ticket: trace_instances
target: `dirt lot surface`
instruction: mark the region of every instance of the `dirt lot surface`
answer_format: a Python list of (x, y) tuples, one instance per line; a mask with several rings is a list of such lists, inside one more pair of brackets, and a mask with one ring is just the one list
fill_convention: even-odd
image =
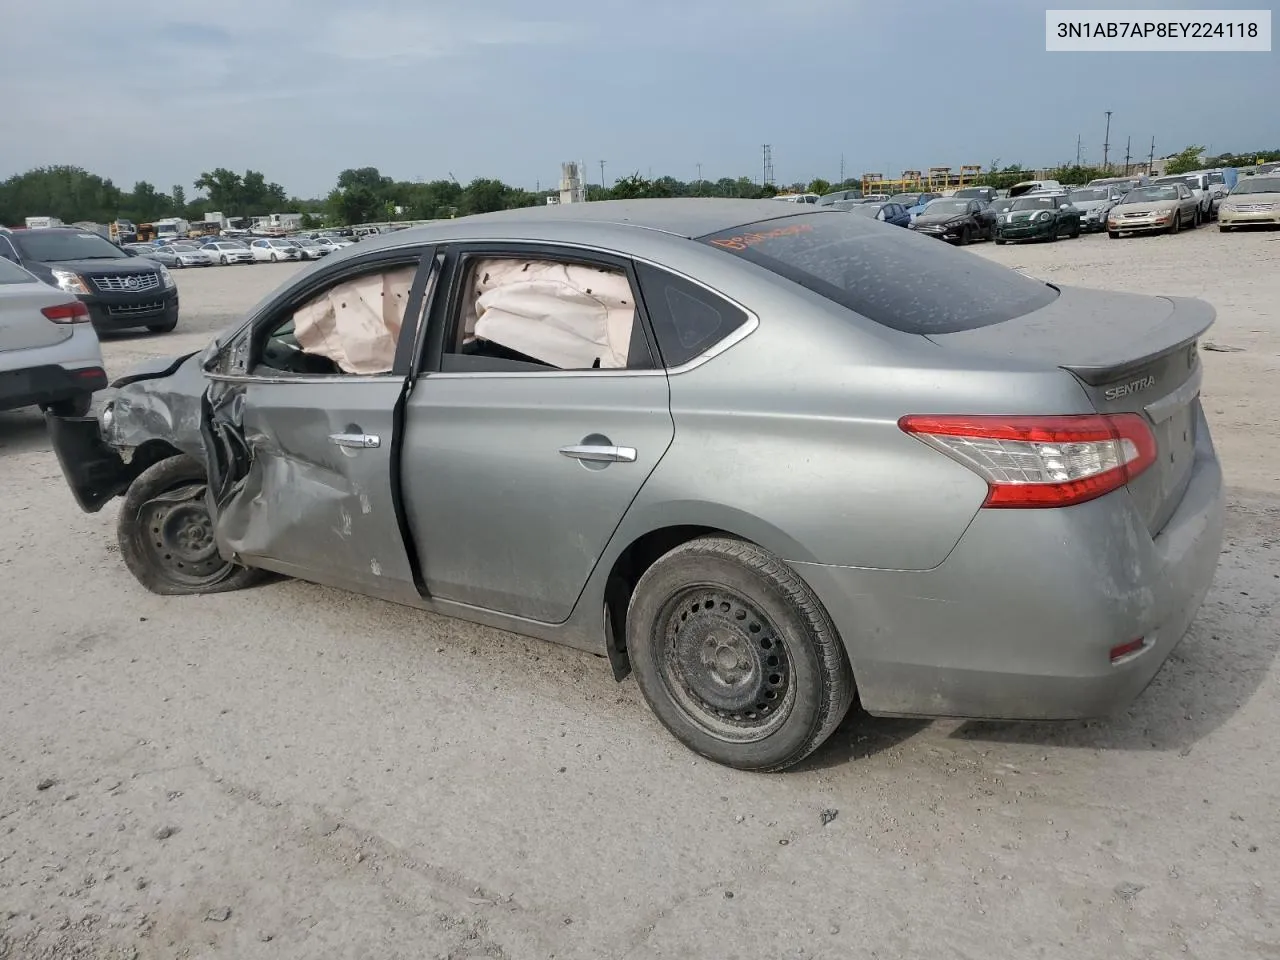
[[(1045, 725), (890, 721), (854, 716), (812, 760), (788, 775), (746, 776), (696, 759), (661, 730), (630, 681), (615, 685), (602, 659), (295, 581), (206, 599), (163, 599), (143, 592), (121, 564), (114, 541), (115, 506), (86, 517), (73, 504), (34, 412), (0, 416), (0, 958), (574, 958), (1031, 958), (1280, 957), (1280, 622), (1280, 330), (1280, 235), (1199, 230), (1181, 236), (974, 248), (980, 254), (1057, 282), (1205, 297), (1220, 311), (1205, 360), (1205, 402), (1231, 486), (1228, 541), (1215, 586), (1190, 633), (1148, 691), (1123, 715), (1104, 722)], [(104, 348), (114, 374), (141, 357), (198, 346), (296, 268), (265, 265), (181, 273), (183, 321), (176, 335), (110, 338)]]

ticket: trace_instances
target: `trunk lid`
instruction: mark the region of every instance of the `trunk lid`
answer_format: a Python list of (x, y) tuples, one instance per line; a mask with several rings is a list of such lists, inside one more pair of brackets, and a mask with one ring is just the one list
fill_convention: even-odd
[(73, 297), (39, 282), (16, 284), (0, 284), (0, 352), (51, 346), (72, 337), (72, 325), (53, 323), (41, 313), (41, 308), (70, 302)]
[(1127, 486), (1153, 535), (1159, 531), (1176, 509), (1189, 481), (1196, 440), (1202, 371), (1197, 341), (1216, 319), (1214, 309), (1206, 302), (1188, 298), (1155, 297), (1062, 287), (1059, 297), (1045, 308), (1006, 322), (966, 331), (928, 337), (941, 346), (983, 356), (1061, 368), (1076, 378), (1098, 412), (1108, 414), (1131, 412), (1144, 416), (1154, 435), (1158, 450), (1157, 462)]

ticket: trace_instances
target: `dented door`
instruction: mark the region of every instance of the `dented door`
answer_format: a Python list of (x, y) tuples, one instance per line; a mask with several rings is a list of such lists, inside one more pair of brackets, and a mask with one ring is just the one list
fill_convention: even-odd
[(250, 382), (245, 389), (241, 431), (250, 453), (248, 470), (239, 490), (221, 510), (216, 531), (224, 556), (233, 554), (251, 565), (388, 599), (412, 602), (419, 597), (396, 516), (391, 487), (395, 408), (404, 380), (396, 375), (336, 378), (325, 382)]

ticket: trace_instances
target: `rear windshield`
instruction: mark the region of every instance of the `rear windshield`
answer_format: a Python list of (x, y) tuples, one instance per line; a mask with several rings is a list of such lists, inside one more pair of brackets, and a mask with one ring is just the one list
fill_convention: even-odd
[(25, 270), (14, 264), (7, 259), (0, 257), (0, 284), (36, 283), (36, 278)]
[(1010, 320), (1048, 305), (1057, 297), (1056, 289), (978, 256), (906, 230), (888, 229), (859, 217), (817, 212), (747, 225), (700, 238), (704, 242), (759, 265), (886, 327), (911, 334), (943, 334), (973, 329)]

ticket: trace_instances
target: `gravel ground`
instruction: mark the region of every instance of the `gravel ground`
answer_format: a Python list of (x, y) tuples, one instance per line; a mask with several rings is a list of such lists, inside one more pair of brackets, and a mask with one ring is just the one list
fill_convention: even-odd
[[(1279, 354), (1280, 234), (1200, 230), (1176, 236), (972, 249), (1046, 279), (1117, 289), (1203, 296), (1220, 311), (1206, 365), (1205, 402), (1231, 486), (1228, 541), (1215, 586), (1186, 640), (1133, 708), (1108, 722), (1033, 725), (878, 720), (855, 716), (801, 769), (779, 776), (743, 775), (696, 759), (660, 730), (630, 681), (615, 685), (602, 659), (295, 581), (208, 598), (164, 599), (145, 593), (123, 568), (113, 539), (114, 505), (95, 517), (79, 513), (64, 485), (36, 414), (0, 413), (0, 623), (0, 958), (562, 958), (703, 958), (1280, 957), (1280, 692), (1277, 669), (1280, 546)], [(104, 347), (113, 374), (141, 357), (200, 345), (297, 268), (266, 265), (180, 273), (184, 318), (176, 335), (114, 337)]]

